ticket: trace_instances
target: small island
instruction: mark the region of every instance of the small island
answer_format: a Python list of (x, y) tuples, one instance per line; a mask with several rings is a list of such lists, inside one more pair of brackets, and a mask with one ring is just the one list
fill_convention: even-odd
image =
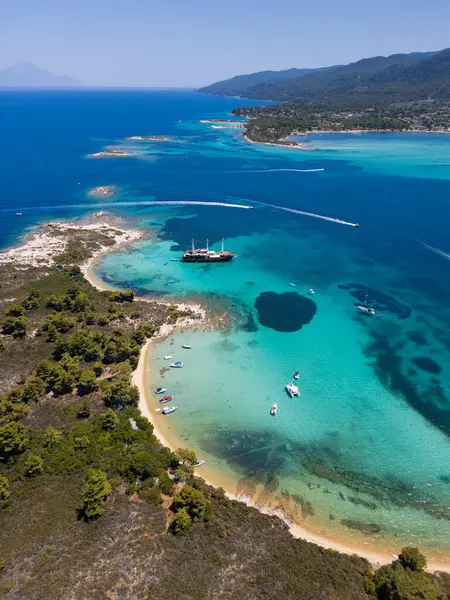
[(132, 136), (127, 138), (127, 140), (140, 141), (164, 142), (172, 141), (170, 140), (172, 139), (166, 136)]
[(133, 156), (133, 153), (124, 150), (110, 147), (102, 151), (88, 155), (89, 158), (110, 157), (116, 157)]
[(88, 193), (88, 196), (93, 197), (108, 197), (113, 195), (117, 191), (116, 190), (115, 186), (111, 185), (106, 185), (108, 186), (99, 186), (90, 190)]

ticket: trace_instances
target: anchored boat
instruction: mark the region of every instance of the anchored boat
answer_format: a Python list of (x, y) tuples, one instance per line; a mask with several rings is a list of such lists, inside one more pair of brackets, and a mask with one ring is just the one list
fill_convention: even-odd
[(162, 387), (158, 387), (156, 390), (156, 394), (161, 394), (167, 391), (167, 389)]
[(162, 410), (162, 414), (167, 415), (172, 413), (178, 408), (175, 406), (171, 406), (167, 407)]
[(295, 384), (291, 383), (287, 383), (285, 387), (287, 392), (291, 398), (298, 396), (300, 396), (300, 392), (298, 387)]
[(170, 364), (170, 367), (175, 368), (181, 368), (183, 367), (183, 363), (181, 361), (177, 361), (175, 362)]
[(161, 403), (166, 403), (171, 401), (175, 397), (172, 395), (166, 395), (168, 396), (164, 396), (158, 401)]
[(222, 246), (220, 251), (215, 251), (209, 250), (209, 241), (206, 239), (206, 248), (202, 249), (196, 249), (194, 241), (193, 239), (191, 249), (184, 252), (182, 259), (183, 262), (208, 262), (212, 263), (219, 262), (227, 262), (232, 260), (236, 254), (235, 253), (224, 249), (224, 238), (222, 238)]
[(274, 403), (271, 409), (270, 413), (273, 417), (274, 416), (277, 414), (278, 409), (278, 405), (275, 403)]

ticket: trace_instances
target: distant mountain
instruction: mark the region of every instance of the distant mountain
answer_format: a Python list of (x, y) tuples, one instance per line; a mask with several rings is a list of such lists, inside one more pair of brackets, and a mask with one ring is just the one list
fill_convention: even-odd
[[(448, 98), (450, 82), (449, 56), (450, 50), (439, 52), (400, 54), (383, 57), (376, 57), (364, 59), (348, 65), (317, 70), (298, 76), (263, 81), (245, 88), (240, 88), (239, 95), (250, 98), (303, 102), (345, 101), (350, 98), (354, 100), (358, 98), (369, 101), (388, 99), (392, 101), (411, 100), (430, 96)], [(225, 82), (221, 82), (200, 90), (221, 94), (220, 89), (226, 89)], [(220, 86), (214, 91), (215, 86)]]
[(68, 76), (62, 76), (56, 75), (49, 71), (45, 70), (26, 62), (22, 62), (4, 69), (0, 69), (0, 87), (36, 87), (49, 88), (76, 87), (81, 85), (81, 82)]
[(249, 74), (238, 75), (226, 80), (220, 81), (197, 90), (203, 93), (210, 93), (220, 95), (238, 96), (243, 94), (248, 89), (258, 85), (265, 85), (280, 82), (289, 79), (299, 78), (317, 71), (336, 69), (333, 65), (332, 67), (324, 67), (315, 69), (305, 68), (301, 69), (297, 68), (292, 68), (285, 70), (274, 71), (272, 70), (267, 70)]

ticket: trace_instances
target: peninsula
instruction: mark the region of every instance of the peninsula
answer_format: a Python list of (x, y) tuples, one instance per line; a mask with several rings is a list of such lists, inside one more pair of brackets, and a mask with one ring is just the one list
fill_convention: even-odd
[(400, 54), (384, 57), (367, 58), (347, 65), (338, 65), (316, 69), (292, 69), (285, 71), (269, 71), (241, 76), (213, 84), (198, 91), (222, 95), (238, 95), (242, 97), (278, 101), (266, 106), (236, 108), (231, 114), (249, 119), (245, 129), (245, 135), (250, 141), (268, 143), (284, 143), (287, 137), (312, 133), (343, 132), (399, 132), (406, 131), (429, 132), (450, 132), (450, 48), (439, 52)]
[(205, 313), (199, 305), (170, 305), (150, 299), (139, 301), (131, 290), (103, 290), (92, 276), (90, 267), (100, 254), (143, 239), (146, 232), (124, 228), (120, 220), (103, 218), (80, 222), (52, 223), (42, 226), (25, 239), (23, 245), (0, 254), (2, 329), (0, 348), (0, 591), (22, 597), (62, 599), (114, 597), (117, 589), (126, 600), (181, 597), (196, 598), (226, 597), (283, 598), (292, 596), (313, 600), (318, 589), (324, 598), (367, 600), (387, 583), (428, 592), (430, 600), (448, 592), (449, 583), (443, 574), (430, 575), (424, 571), (425, 560), (415, 548), (405, 548), (393, 565), (376, 570), (364, 559), (325, 549), (291, 535), (286, 524), (276, 516), (264, 514), (242, 502), (227, 498), (222, 490), (213, 488), (194, 474), (195, 454), (189, 450), (169, 449), (156, 436), (147, 402), (146, 355), (150, 342), (174, 328), (204, 323)]

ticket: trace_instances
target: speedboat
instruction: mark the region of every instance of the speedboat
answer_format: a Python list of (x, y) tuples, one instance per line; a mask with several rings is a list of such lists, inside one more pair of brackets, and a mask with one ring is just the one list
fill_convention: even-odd
[(156, 394), (161, 394), (167, 391), (167, 389), (162, 387), (158, 387), (156, 390)]
[(311, 295), (315, 295), (315, 290), (312, 288), (311, 287), (308, 291), (308, 294)]
[(191, 349), (192, 347), (191, 345), (187, 344), (183, 344), (182, 347), (184, 349)]
[(170, 367), (175, 368), (181, 368), (183, 367), (183, 363), (181, 361), (177, 361), (175, 362), (170, 364)]
[(199, 460), (192, 466), (197, 467), (199, 467), (205, 464), (205, 461), (203, 460)]
[(166, 395), (168, 396), (164, 396), (158, 401), (161, 403), (166, 403), (171, 401), (174, 397), (173, 395)]
[(164, 355), (164, 360), (168, 360), (172, 359), (172, 355), (166, 355), (165, 357)]
[(278, 409), (278, 405), (275, 403), (274, 403), (271, 409), (270, 413), (273, 417), (274, 416), (277, 414)]
[(296, 287), (296, 283), (292, 282), (290, 282), (289, 285), (293, 287)]
[(168, 406), (162, 410), (162, 414), (167, 415), (172, 413), (178, 408), (175, 406)]
[(363, 305), (358, 305), (357, 308), (361, 313), (368, 315), (375, 315), (375, 310), (374, 308)]
[(22, 216), (23, 213), (21, 212), (16, 212), (16, 214), (15, 212), (16, 216)]
[(293, 378), (294, 380), (298, 380), (300, 375), (299, 371), (295, 371)]
[(287, 392), (290, 396), (292, 398), (296, 396), (300, 396), (300, 392), (298, 387), (295, 384), (291, 383), (287, 383), (285, 387)]

